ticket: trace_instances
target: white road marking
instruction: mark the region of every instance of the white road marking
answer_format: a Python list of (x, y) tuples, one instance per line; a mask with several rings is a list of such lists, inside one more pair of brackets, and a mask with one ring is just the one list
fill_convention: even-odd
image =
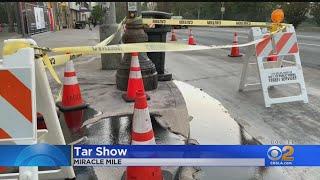
[(313, 46), (315, 46), (320, 47), (320, 44), (316, 44), (302, 43), (297, 43), (300, 45)]

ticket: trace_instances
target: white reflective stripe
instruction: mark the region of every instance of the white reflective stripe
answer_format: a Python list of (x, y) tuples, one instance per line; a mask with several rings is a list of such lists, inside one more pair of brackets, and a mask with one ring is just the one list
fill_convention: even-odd
[[(273, 49), (272, 46), (272, 40), (270, 39), (268, 43), (265, 47), (261, 52), (259, 55), (261, 57), (265, 57), (269, 56)], [(256, 37), (255, 36), (255, 40), (260, 39), (264, 38), (263, 37), (263, 34), (262, 36)], [(262, 43), (261, 41), (260, 43)], [(257, 47), (257, 44), (256, 45)]]
[(33, 87), (31, 87), (32, 85), (30, 77), (31, 75), (30, 69), (22, 68), (17, 68), (15, 69), (10, 69), (9, 71), (13, 74), (14, 74), (15, 77), (19, 79), (21, 83), (22, 83), (27, 87), (30, 89)]
[(131, 67), (140, 67), (139, 62), (138, 56), (132, 56), (131, 63)]
[(130, 71), (129, 78), (132, 79), (141, 79), (142, 78), (141, 71)]
[[(297, 41), (295, 33), (292, 33), (291, 37), (288, 40), (281, 50), (281, 51), (277, 53), (279, 54), (288, 54), (288, 53), (294, 44), (298, 42)], [(276, 42), (278, 45), (279, 41), (284, 34), (284, 33), (276, 36), (275, 37)]]
[(72, 60), (71, 60), (67, 62), (65, 68), (65, 72), (75, 72), (74, 65)]
[(29, 121), (18, 111), (9, 103), (1, 96), (0, 97), (0, 104), (1, 124), (1, 128), (7, 132), (13, 139), (16, 138), (32, 138), (34, 133), (33, 130), (33, 124)]
[(131, 144), (134, 145), (155, 145), (156, 144), (154, 136), (153, 138), (147, 141), (141, 141), (143, 142), (139, 141), (136, 141), (132, 140)]
[(64, 77), (64, 85), (73, 85), (78, 84), (77, 77), (75, 76), (71, 76), (73, 77)]
[(144, 133), (148, 132), (152, 130), (152, 126), (150, 117), (148, 108), (144, 109), (134, 109), (134, 112), (132, 126), (133, 129), (132, 130), (137, 133)]

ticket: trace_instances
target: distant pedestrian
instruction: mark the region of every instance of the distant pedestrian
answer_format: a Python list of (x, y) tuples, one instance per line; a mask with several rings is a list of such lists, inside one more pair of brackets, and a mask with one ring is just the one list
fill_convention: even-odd
[(94, 27), (98, 24), (97, 23), (96, 19), (93, 19), (93, 25)]
[(91, 23), (91, 17), (89, 17), (88, 20), (89, 30), (92, 31), (92, 29), (90, 25)]

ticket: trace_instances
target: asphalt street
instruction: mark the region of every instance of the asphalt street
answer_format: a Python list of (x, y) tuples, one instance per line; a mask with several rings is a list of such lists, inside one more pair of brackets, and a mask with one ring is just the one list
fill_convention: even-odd
[[(221, 45), (232, 44), (233, 38), (233, 33), (236, 32), (238, 33), (238, 37), (239, 43), (244, 43), (248, 42), (248, 36), (247, 34), (249, 30), (248, 28), (204, 28), (200, 28), (194, 27), (196, 28), (191, 28), (195, 38), (198, 44), (207, 45)], [(301, 32), (297, 31), (297, 36), (300, 52), (301, 60), (302, 64), (309, 67), (315, 67), (320, 69), (320, 50), (319, 52), (320, 46), (320, 32)], [(187, 41), (188, 37), (189, 30), (185, 29), (176, 30), (176, 32), (179, 40)], [(244, 48), (240, 50), (244, 51)]]
[[(318, 36), (320, 32), (298, 32), (297, 34), (300, 51), (300, 55), (303, 66), (303, 70), (309, 101), (308, 105), (301, 102), (286, 103), (273, 105), (269, 108), (265, 107), (261, 89), (257, 91), (241, 92), (238, 91), (243, 60), (242, 58), (233, 58), (226, 56), (230, 53), (230, 49), (207, 50), (187, 52), (170, 52), (166, 53), (166, 67), (167, 71), (173, 74), (174, 79), (185, 82), (201, 89), (220, 102), (228, 111), (235, 120), (251, 135), (263, 144), (320, 144), (320, 135), (319, 131), (320, 123), (320, 82), (319, 78), (320, 74), (320, 51), (319, 53), (320, 40)], [(247, 37), (247, 33), (248, 29), (192, 28), (194, 36), (198, 44), (207, 45), (224, 45), (231, 44), (233, 39), (233, 33), (238, 31), (239, 42), (240, 44), (248, 42)], [(320, 171), (316, 168), (286, 168), (288, 174), (293, 179), (316, 179), (320, 177)], [(276, 88), (271, 91), (285, 96), (297, 91), (295, 86), (290, 85), (283, 88)], [(176, 30), (178, 41), (181, 43), (187, 43), (188, 35), (188, 29)], [(169, 42), (171, 33), (168, 33), (167, 39)], [(245, 48), (241, 48), (240, 51), (245, 54)], [(250, 76), (260, 77), (252, 72)], [(206, 125), (214, 127), (214, 123)], [(211, 118), (214, 122), (215, 117)]]
[[(320, 124), (319, 118), (320, 100), (320, 83), (319, 78), (320, 72), (318, 68), (315, 64), (320, 64), (314, 57), (320, 56), (320, 52), (314, 46), (304, 45), (300, 45), (301, 49), (301, 61), (304, 62), (303, 69), (309, 100), (309, 104), (305, 104), (297, 102), (293, 103), (278, 104), (270, 108), (265, 108), (261, 89), (260, 91), (240, 92), (238, 90), (243, 60), (242, 58), (233, 58), (226, 56), (230, 53), (230, 49), (207, 50), (187, 52), (174, 52), (166, 53), (166, 66), (168, 71), (172, 73), (175, 79), (186, 82), (196, 87), (201, 88), (210, 95), (218, 100), (230, 111), (233, 116), (240, 124), (249, 129), (250, 133), (257, 138), (264, 144), (269, 144), (274, 141), (280, 141), (284, 144), (289, 140), (302, 144), (320, 143), (320, 134), (318, 131)], [(223, 45), (232, 43), (234, 29), (235, 30), (239, 33), (239, 43), (246, 43), (246, 29), (191, 28), (198, 44), (209, 45)], [(316, 33), (298, 33), (298, 38), (302, 38), (298, 43), (316, 44), (320, 44), (316, 39)], [(178, 40), (183, 43), (187, 39), (188, 29), (177, 30)], [(297, 90), (297, 87), (289, 86), (285, 89), (275, 89), (275, 92), (280, 92), (284, 94)], [(245, 48), (241, 48), (241, 52), (245, 53)], [(314, 40), (309, 37), (314, 36)], [(256, 78), (259, 75), (255, 74)]]

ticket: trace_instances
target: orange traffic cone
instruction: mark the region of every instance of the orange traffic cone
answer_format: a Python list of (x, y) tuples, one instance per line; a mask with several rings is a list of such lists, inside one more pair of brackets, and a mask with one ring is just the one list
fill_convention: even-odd
[(267, 57), (267, 61), (277, 61), (277, 54), (276, 53), (272, 53), (271, 55)]
[[(136, 93), (136, 97), (134, 106), (134, 110), (132, 124), (132, 131), (131, 136), (132, 140), (131, 145), (154, 145), (156, 144), (153, 130), (149, 112), (148, 107), (146, 96), (143, 90), (139, 89)], [(128, 166), (126, 173), (126, 180), (163, 180), (162, 172), (161, 167), (157, 166), (147, 167), (140, 166), (136, 167), (132, 166)]]
[(172, 29), (171, 34), (171, 40), (169, 41), (177, 41), (176, 35), (174, 29)]
[[(126, 94), (123, 94), (122, 97), (126, 102), (135, 102), (136, 92), (138, 89), (142, 89), (144, 93), (145, 92), (144, 87), (141, 71), (137, 52), (133, 52), (131, 55), (131, 63), (129, 77), (128, 81), (127, 90)], [(147, 98), (150, 99), (148, 95), (147, 94)]]
[(37, 112), (37, 129), (47, 129), (43, 116), (41, 113)]
[(236, 31), (234, 34), (233, 47), (231, 49), (231, 53), (227, 56), (232, 57), (240, 57), (243, 55), (241, 54), (240, 53), (239, 47), (235, 47), (238, 45), (238, 37)]
[[(41, 113), (37, 112), (37, 129), (47, 129), (45, 121), (43, 115)], [(60, 115), (57, 109), (57, 115), (59, 119), (60, 117)]]
[(192, 30), (190, 28), (189, 33), (188, 45), (196, 45), (196, 42), (192, 34)]
[(88, 104), (84, 102), (81, 95), (80, 86), (79, 86), (74, 67), (73, 61), (71, 60), (66, 63), (66, 65), (64, 75), (63, 93), (62, 98), (62, 102), (58, 102), (57, 105), (59, 108), (59, 110), (63, 112), (64, 118), (68, 126), (73, 132), (79, 130), (82, 125), (82, 123), (83, 113), (84, 109), (88, 107)]

